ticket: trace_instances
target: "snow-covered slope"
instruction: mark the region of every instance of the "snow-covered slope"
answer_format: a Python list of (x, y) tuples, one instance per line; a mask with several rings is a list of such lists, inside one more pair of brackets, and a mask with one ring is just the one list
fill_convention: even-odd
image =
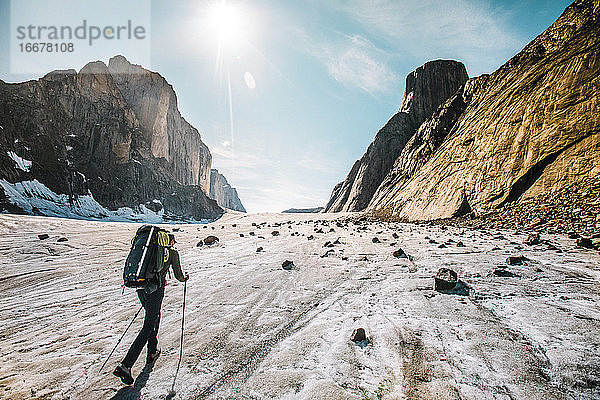
[[(600, 255), (597, 251), (576, 249), (574, 240), (556, 236), (541, 237), (550, 243), (526, 247), (524, 233), (480, 231), (398, 224), (337, 224), (332, 214), (275, 214), (253, 215), (229, 214), (209, 225), (178, 225), (177, 240), (184, 268), (189, 272), (183, 362), (175, 389), (177, 399), (593, 399), (600, 398), (600, 310), (599, 306)], [(152, 371), (143, 370), (144, 352), (132, 370), (137, 378), (134, 387), (124, 387), (111, 374), (142, 324), (139, 316), (102, 373), (97, 371), (139, 307), (134, 291), (121, 292), (121, 274), (130, 239), (139, 224), (79, 221), (44, 217), (0, 215), (0, 269), (0, 396), (4, 399), (38, 398), (43, 399), (166, 399), (178, 359), (183, 284), (170, 281), (164, 301), (159, 338), (163, 353)], [(434, 273), (443, 266), (455, 269), (470, 288), (470, 296), (441, 294), (432, 290)], [(507, 267), (516, 277), (501, 277), (491, 273), (511, 255), (526, 255), (526, 265)], [(359, 346), (350, 340), (353, 329), (364, 327), (371, 344)], [(221, 239), (214, 247), (196, 247), (197, 242), (212, 233)], [(402, 247), (411, 259), (395, 259), (391, 252)], [(281, 268), (283, 260), (294, 260), (295, 268), (287, 272)], [(37, 235), (45, 232), (50, 238), (41, 241)], [(322, 247), (339, 238), (340, 245)]]

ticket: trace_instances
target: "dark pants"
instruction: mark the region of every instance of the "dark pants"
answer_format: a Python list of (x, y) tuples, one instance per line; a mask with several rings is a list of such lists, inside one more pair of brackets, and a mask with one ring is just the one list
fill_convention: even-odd
[(136, 290), (141, 303), (145, 310), (145, 317), (143, 327), (132, 344), (127, 354), (122, 363), (126, 367), (131, 368), (139, 356), (145, 345), (147, 344), (148, 355), (156, 352), (158, 343), (157, 337), (160, 319), (160, 311), (164, 294), (164, 286), (158, 288), (150, 294), (146, 293), (145, 290)]

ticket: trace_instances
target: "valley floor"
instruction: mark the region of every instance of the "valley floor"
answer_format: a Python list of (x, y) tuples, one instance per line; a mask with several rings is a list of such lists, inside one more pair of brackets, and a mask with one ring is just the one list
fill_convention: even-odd
[[(170, 280), (163, 305), (159, 338), (163, 353), (152, 370), (144, 369), (145, 350), (132, 370), (137, 379), (133, 387), (124, 387), (111, 373), (126, 351), (143, 322), (139, 316), (102, 373), (98, 370), (140, 306), (133, 290), (122, 291), (122, 267), (131, 238), (139, 224), (95, 222), (26, 216), (0, 215), (0, 398), (10, 399), (358, 399), (600, 399), (600, 252), (575, 248), (575, 241), (562, 236), (542, 235), (543, 245), (526, 246), (526, 233), (401, 224), (339, 222), (340, 214), (228, 214), (209, 225), (175, 225), (183, 267), (191, 276), (187, 289), (183, 362), (173, 394), (169, 393), (179, 354), (183, 284)], [(433, 276), (440, 267), (453, 268), (469, 288), (469, 296), (433, 292)], [(526, 256), (526, 264), (508, 267), (509, 277), (492, 273), (510, 256)], [(370, 343), (360, 346), (350, 340), (354, 328), (365, 328)], [(196, 247), (197, 242), (210, 234), (220, 238), (218, 245)], [(400, 247), (411, 257), (395, 258), (391, 253)], [(292, 270), (281, 269), (284, 259), (295, 262)], [(46, 233), (50, 238), (41, 241), (37, 235)], [(339, 245), (323, 246), (339, 238)]]

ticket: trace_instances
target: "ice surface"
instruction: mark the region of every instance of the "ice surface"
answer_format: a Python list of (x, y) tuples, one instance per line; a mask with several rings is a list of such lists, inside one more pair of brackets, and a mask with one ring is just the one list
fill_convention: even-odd
[[(332, 220), (340, 214), (228, 214), (208, 225), (180, 225), (176, 235), (183, 266), (192, 278), (188, 281), (183, 361), (175, 389), (179, 399), (600, 399), (600, 310), (599, 306), (600, 254), (596, 251), (575, 248), (575, 241), (561, 236), (541, 236), (562, 250), (560, 254), (546, 245), (522, 246), (527, 234), (396, 224), (370, 223), (362, 230), (352, 224), (340, 227)], [(0, 303), (0, 397), (8, 399), (36, 398), (53, 399), (164, 399), (169, 392), (178, 357), (183, 284), (170, 280), (163, 305), (159, 338), (163, 353), (151, 372), (142, 373), (145, 351), (132, 371), (137, 378), (134, 388), (125, 388), (110, 373), (124, 355), (142, 322), (136, 321), (101, 374), (98, 370), (140, 305), (132, 289), (121, 294), (122, 266), (138, 224), (70, 220), (45, 217), (0, 215), (1, 254)], [(432, 290), (434, 273), (441, 267), (453, 268), (472, 291), (469, 296), (439, 294)], [(508, 267), (519, 277), (497, 277), (491, 272), (510, 255), (522, 255), (528, 259), (525, 265)], [(363, 348), (350, 341), (353, 329), (364, 328), (371, 343)], [(339, 239), (333, 256), (321, 258), (324, 242)], [(197, 242), (212, 233), (220, 238), (218, 245), (196, 247)], [(391, 255), (400, 246), (411, 258), (398, 260)], [(293, 260), (296, 268), (287, 272), (280, 266), (285, 259)], [(425, 236), (449, 245), (441, 250)], [(451, 241), (462, 240), (467, 247), (457, 248)], [(49, 233), (50, 239), (38, 240), (40, 233)], [(382, 243), (371, 243), (375, 235)], [(68, 241), (56, 242), (63, 235)], [(277, 228), (279, 236), (269, 234)]]
[[(19, 207), (29, 214), (38, 214), (55, 217), (63, 217), (77, 219), (89, 219), (105, 221), (130, 222), (165, 223), (167, 219), (163, 210), (155, 212), (140, 204), (134, 209), (127, 207), (120, 208), (114, 211), (109, 210), (98, 203), (90, 192), (86, 195), (75, 196), (70, 199), (67, 194), (57, 194), (43, 184), (36, 180), (13, 183), (0, 179), (0, 184), (12, 203)], [(198, 223), (207, 223), (207, 219), (200, 221), (187, 221)], [(80, 174), (85, 181), (85, 176)]]

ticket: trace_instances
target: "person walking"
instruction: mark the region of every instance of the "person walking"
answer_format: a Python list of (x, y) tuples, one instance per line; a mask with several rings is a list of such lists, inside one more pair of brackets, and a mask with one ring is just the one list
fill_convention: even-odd
[(157, 338), (160, 320), (160, 312), (165, 290), (166, 276), (167, 272), (171, 267), (177, 280), (184, 282), (189, 279), (189, 275), (183, 272), (180, 263), (179, 253), (173, 247), (176, 242), (175, 238), (173, 234), (169, 234), (168, 259), (163, 268), (154, 279), (150, 279), (143, 287), (137, 290), (138, 297), (145, 311), (145, 316), (144, 323), (141, 329), (122, 362), (113, 370), (113, 375), (120, 378), (123, 383), (127, 385), (133, 384), (134, 380), (131, 371), (132, 367), (138, 358), (144, 347), (147, 345), (147, 350), (146, 365), (153, 365), (161, 354)]

